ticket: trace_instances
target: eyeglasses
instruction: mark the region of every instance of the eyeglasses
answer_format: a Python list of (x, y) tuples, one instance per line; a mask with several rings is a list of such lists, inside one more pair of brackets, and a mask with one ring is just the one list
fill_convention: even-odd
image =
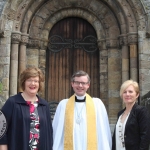
[(74, 81), (72, 82), (76, 85), (80, 85), (81, 84), (83, 86), (87, 85), (89, 82), (84, 82)]
[(27, 81), (27, 82), (31, 84), (31, 83), (35, 83), (36, 84), (40, 82), (37, 80), (33, 80), (29, 79), (25, 81)]

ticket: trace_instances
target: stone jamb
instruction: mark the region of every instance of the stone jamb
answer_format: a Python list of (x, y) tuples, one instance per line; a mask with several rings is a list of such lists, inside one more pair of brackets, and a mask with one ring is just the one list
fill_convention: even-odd
[(116, 120), (116, 116), (118, 111), (119, 111), (122, 104), (120, 100), (119, 93), (120, 86), (122, 81), (121, 80), (121, 60), (120, 55), (121, 53), (119, 49), (119, 40), (117, 39), (106, 39), (106, 46), (108, 50), (108, 92), (108, 105), (109, 109), (108, 112), (110, 123), (111, 124), (115, 124)]
[(106, 41), (105, 39), (102, 39), (98, 40), (99, 53), (99, 56), (100, 60), (99, 58), (100, 72), (100, 96), (104, 103), (106, 107), (107, 111), (109, 111), (108, 108), (108, 74), (107, 76), (108, 72), (108, 52), (106, 46)]
[[(22, 33), (21, 36), (20, 45), (19, 54), (19, 58), (18, 62), (19, 60), (18, 69), (18, 75), (20, 76), (21, 73), (24, 69), (25, 71), (26, 65), (26, 46), (28, 43), (29, 35), (27, 34)], [(18, 91), (21, 91), (20, 87), (18, 87)]]
[(130, 79), (132, 79), (136, 81), (138, 81), (138, 51), (137, 47), (138, 39), (138, 33), (134, 32), (130, 33), (127, 34), (128, 38), (128, 44), (130, 48)]
[(122, 53), (122, 83), (127, 80), (129, 79), (129, 55), (128, 44), (127, 35), (125, 34), (123, 34), (119, 36), (120, 45)]
[(12, 41), (11, 46), (11, 50), (10, 65), (10, 96), (17, 94), (18, 77), (18, 55), (19, 43), (21, 40), (21, 33), (19, 32), (12, 32), (12, 36), (11, 34), (12, 39), (11, 39)]

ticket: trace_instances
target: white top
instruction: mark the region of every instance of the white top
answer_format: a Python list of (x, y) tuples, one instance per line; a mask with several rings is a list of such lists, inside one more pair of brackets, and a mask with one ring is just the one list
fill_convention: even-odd
[(124, 114), (120, 115), (120, 116), (117, 122), (116, 127), (116, 134), (115, 132), (116, 136), (116, 150), (126, 150), (125, 146), (122, 145), (122, 142), (124, 142), (124, 135), (126, 123), (130, 113), (129, 113), (126, 118), (124, 122), (122, 124), (121, 120), (121, 116)]
[[(96, 116), (97, 135), (98, 143), (98, 150), (111, 150), (112, 146), (112, 139), (107, 113), (104, 105), (101, 100), (97, 98), (93, 98), (94, 106), (95, 106)], [(74, 119), (73, 142), (74, 150), (86, 150), (87, 148), (87, 133), (86, 114), (86, 109), (85, 102), (75, 102), (74, 115)], [(65, 99), (61, 101), (58, 106), (54, 117), (52, 125), (53, 125), (53, 150), (64, 150), (64, 120), (66, 106), (68, 99)], [(78, 116), (82, 117), (79, 124), (76, 120)]]

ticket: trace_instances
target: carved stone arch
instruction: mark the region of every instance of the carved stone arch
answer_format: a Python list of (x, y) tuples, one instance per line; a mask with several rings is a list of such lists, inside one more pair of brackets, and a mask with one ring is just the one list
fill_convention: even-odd
[[(13, 26), (12, 30), (15, 31), (19, 31), (23, 33), (28, 33), (28, 31), (29, 25), (32, 19), (32, 18), (36, 12), (47, 0), (42, 0), (38, 1), (32, 0), (12, 0), (12, 2), (7, 4), (5, 7), (7, 11), (6, 10), (6, 13), (4, 8), (4, 12), (7, 14), (7, 18), (10, 20), (13, 20)], [(49, 2), (52, 1), (54, 0), (49, 0)], [(9, 12), (8, 10), (9, 8)]]
[(105, 39), (106, 35), (105, 33), (105, 29), (103, 29), (103, 26), (101, 22), (96, 18), (97, 17), (93, 15), (89, 13), (89, 12), (82, 9), (65, 9), (67, 10), (62, 10), (56, 13), (44, 24), (42, 32), (39, 34), (41, 35), (40, 38), (42, 38), (45, 42), (43, 46), (46, 48), (47, 46), (48, 36), (50, 31), (54, 24), (61, 20), (62, 18), (73, 17), (79, 17), (84, 19), (88, 21), (94, 28), (97, 34), (97, 38), (100, 39)]
[[(141, 1), (137, 1), (133, 0), (129, 1), (124, 1), (118, 0), (111, 2), (113, 1), (106, 1), (104, 0), (104, 2), (95, 0), (91, 1), (85, 1), (87, 2), (76, 0), (74, 2), (75, 3), (76, 1), (76, 7), (80, 6), (78, 5), (82, 5), (82, 6), (96, 14), (98, 14), (99, 13), (97, 8), (103, 8), (104, 4), (104, 3), (110, 7), (114, 13), (119, 13), (117, 14), (116, 15), (121, 25), (121, 20), (119, 20), (119, 15), (121, 15), (124, 13), (127, 18), (128, 26), (125, 27), (128, 27), (129, 25), (133, 26), (133, 24), (137, 26), (141, 30), (145, 30), (146, 24), (146, 18), (144, 14), (145, 12), (144, 8), (144, 4), (141, 3)], [(15, 31), (19, 31), (23, 33), (28, 33), (27, 29), (28, 31), (29, 24), (36, 10), (38, 10), (46, 1), (45, 0), (41, 1), (28, 0), (24, 0), (21, 2), (20, 0), (16, 1), (16, 0), (8, 7), (10, 7), (10, 11), (8, 13), (8, 17), (11, 18), (14, 16), (15, 21), (14, 22), (13, 30)], [(68, 0), (67, 6), (65, 2), (61, 2), (61, 4), (59, 0), (54, 1), (52, 0), (47, 2), (53, 4), (50, 6), (54, 6), (52, 10), (51, 8), (51, 14), (55, 13), (56, 11), (62, 8), (67, 8), (71, 6), (73, 2), (70, 1), (70, 4)], [(135, 20), (132, 15), (134, 15), (137, 21), (137, 23), (133, 22), (133, 20)], [(137, 31), (137, 29), (134, 29), (134, 31), (131, 27), (131, 32), (138, 32)], [(122, 28), (120, 33), (125, 34), (125, 32), (122, 31)], [(14, 8), (18, 8), (17, 10), (13, 10)], [(129, 33), (130, 32), (130, 28), (129, 30), (127, 33)], [(118, 12), (121, 10), (123, 10), (122, 12)], [(116, 7), (120, 6), (119, 9)], [(95, 3), (97, 5), (92, 5)], [(130, 16), (131, 14), (132, 18), (128, 16)], [(102, 16), (103, 15), (99, 16), (102, 17)], [(23, 20), (20, 19), (23, 18)], [(98, 7), (101, 6), (103, 7)], [(128, 10), (126, 9), (129, 8)]]
[(118, 2), (117, 0), (111, 1), (104, 0), (104, 2), (110, 10), (111, 10), (115, 17), (119, 27), (120, 33), (121, 34), (126, 34), (127, 32), (127, 23), (126, 18), (123, 12), (122, 8)]
[[(43, 6), (35, 15), (32, 20), (31, 25), (29, 31), (30, 37), (36, 39), (42, 39), (45, 41), (49, 40), (48, 39), (48, 35), (50, 30), (55, 23), (64, 18), (72, 16), (80, 17), (88, 21), (95, 29), (97, 33), (98, 40), (107, 38), (116, 39), (117, 39), (120, 34), (120, 31), (116, 19), (113, 14), (107, 7), (103, 7), (99, 12), (94, 10), (94, 12), (92, 6), (90, 7), (90, 11), (89, 9), (77, 8), (71, 8), (61, 9), (53, 13), (56, 9), (55, 10), (51, 10), (47, 11), (47, 7), (51, 6), (50, 4), (51, 2), (44, 4)], [(36, 25), (35, 27), (35, 24), (36, 21), (38, 21)], [(93, 11), (93, 13), (90, 12)], [(103, 18), (100, 17), (103, 16)]]
[(44, 0), (42, 1), (27, 0), (23, 0), (25, 1), (22, 1), (18, 7), (17, 11), (15, 15), (15, 22), (13, 28), (13, 29), (17, 31), (21, 31), (23, 33), (28, 33), (28, 31), (29, 25), (32, 19), (32, 18), (38, 9), (42, 6), (45, 1)]
[(13, 26), (13, 30), (16, 31), (20, 31), (21, 29), (20, 30), (21, 26), (22, 20), (24, 17), (23, 17), (25, 13), (29, 6), (29, 2), (27, 1), (23, 1), (18, 7), (17, 12), (16, 10), (15, 18)]
[[(22, 17), (23, 19), (23, 14), (24, 14), (27, 8), (27, 3), (29, 2), (25, 1), (27, 2), (24, 1), (20, 3), (18, 0), (18, 2), (16, 1), (17, 4), (16, 5), (14, 16), (14, 18), (13, 29), (12, 27), (13, 31), (20, 31), (20, 28), (21, 24), (20, 26), (21, 22)], [(10, 12), (11, 14), (11, 11)]]
[[(60, 12), (63, 9), (74, 10), (74, 15), (79, 16), (83, 18), (82, 15), (86, 17), (85, 19), (87, 20), (87, 17), (89, 22), (96, 28), (97, 34), (99, 40), (107, 38), (116, 39), (117, 39), (120, 34), (120, 30), (117, 23), (116, 19), (111, 11), (103, 2), (95, 0), (87, 2), (83, 1), (80, 1), (76, 0), (76, 7), (72, 6), (72, 1), (68, 2), (67, 5), (64, 2), (60, 4), (59, 0), (56, 1), (52, 0), (47, 2), (43, 1), (36, 1), (36, 2), (32, 0), (25, 1), (25, 0), (20, 3), (16, 12), (14, 15), (15, 16), (14, 21), (13, 31), (19, 31), (22, 33), (28, 33), (31, 35), (31, 30), (34, 34), (34, 30), (39, 31), (39, 32), (35, 34), (36, 36), (42, 32), (44, 32), (43, 27), (48, 18), (54, 16), (56, 14), (60, 15), (61, 14), (56, 12)], [(37, 25), (38, 26), (32, 26), (31, 19), (33, 23), (34, 22), (38, 20)], [(41, 40), (41, 37), (37, 37), (37, 39)], [(90, 15), (86, 16), (87, 14), (91, 14)], [(65, 16), (66, 15), (62, 16), (65, 17)], [(38, 17), (41, 16), (43, 17)], [(31, 27), (30, 25), (31, 22)]]
[(137, 1), (133, 0), (129, 0), (131, 1), (128, 1), (130, 5), (131, 9), (132, 8), (135, 18), (137, 22), (137, 25), (138, 31), (145, 31), (146, 30), (147, 18), (148, 20), (147, 15), (145, 15), (145, 14), (147, 10), (145, 6), (147, 5), (143, 3), (147, 3), (145, 2)]
[[(116, 15), (121, 24), (122, 21), (122, 24), (126, 24), (126, 28), (127, 30), (126, 32), (122, 32), (122, 34), (124, 34), (132, 32), (137, 32), (137, 30), (145, 30), (146, 22), (147, 18), (145, 14), (146, 12), (146, 8), (144, 11), (144, 7), (146, 6), (145, 2), (142, 3), (141, 1), (133, 0), (127, 1), (129, 0), (123, 0), (125, 1), (120, 0), (117, 0), (113, 1), (105, 1), (108, 5), (109, 6), (112, 8), (113, 12), (116, 12)], [(122, 18), (123, 16), (123, 19), (120, 19), (120, 14)], [(122, 27), (125, 28), (125, 26)]]
[(124, 16), (126, 24), (127, 29), (126, 33), (135, 32), (137, 32), (137, 23), (132, 9), (127, 1), (125, 0), (124, 1), (118, 0), (118, 4), (119, 4), (122, 11), (122, 13)]

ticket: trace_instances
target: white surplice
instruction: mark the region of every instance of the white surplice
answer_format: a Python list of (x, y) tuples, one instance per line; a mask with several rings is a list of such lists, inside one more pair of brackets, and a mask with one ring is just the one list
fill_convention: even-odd
[[(107, 113), (104, 105), (102, 101), (98, 98), (92, 98), (94, 103), (96, 114), (96, 120), (97, 134), (98, 146), (98, 150), (111, 150), (112, 144), (112, 139)], [(74, 114), (73, 141), (74, 150), (86, 150), (87, 148), (87, 132), (86, 113), (86, 107), (85, 102), (75, 102), (74, 110)], [(55, 114), (52, 125), (53, 125), (53, 150), (64, 150), (64, 128), (65, 114), (65, 110), (68, 99), (63, 99), (65, 100), (60, 101)], [(81, 117), (82, 117), (80, 124), (76, 122), (77, 115)]]

